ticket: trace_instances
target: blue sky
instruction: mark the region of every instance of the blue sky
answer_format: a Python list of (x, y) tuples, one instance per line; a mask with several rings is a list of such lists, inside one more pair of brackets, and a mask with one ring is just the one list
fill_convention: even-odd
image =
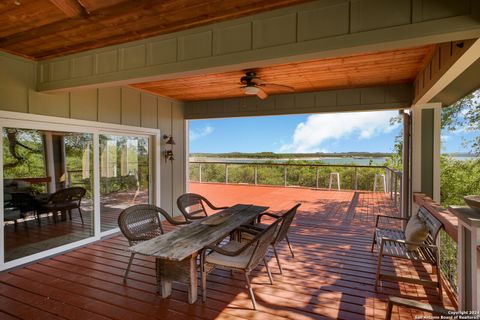
[[(400, 125), (391, 126), (388, 121), (392, 117), (398, 115), (398, 111), (377, 111), (373, 112), (326, 114), (275, 116), (202, 120), (193, 120), (189, 122), (190, 136), (190, 152), (222, 153), (227, 152), (261, 152), (265, 151), (294, 153), (303, 152), (393, 152), (394, 139), (401, 129)], [(462, 132), (454, 133), (443, 132), (442, 137), (442, 147), (444, 152), (451, 152), (466, 151), (461, 145), (462, 137), (470, 138), (474, 134)]]

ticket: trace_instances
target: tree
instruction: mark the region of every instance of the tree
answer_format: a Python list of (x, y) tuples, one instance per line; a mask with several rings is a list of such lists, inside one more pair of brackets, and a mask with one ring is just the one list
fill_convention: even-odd
[[(442, 129), (447, 129), (451, 131), (455, 131), (461, 129), (467, 132), (480, 132), (480, 88), (459, 100), (450, 106), (443, 109), (442, 112), (442, 121), (441, 125)], [(467, 140), (464, 144), (466, 148), (469, 148), (471, 152), (477, 155), (480, 155), (480, 134), (479, 134), (471, 140)]]

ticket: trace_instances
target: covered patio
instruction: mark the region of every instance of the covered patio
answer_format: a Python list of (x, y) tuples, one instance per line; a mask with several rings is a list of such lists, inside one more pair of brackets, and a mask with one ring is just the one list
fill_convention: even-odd
[[(468, 207), (448, 209), (441, 207), (440, 170), (442, 108), (451, 105), (480, 86), (480, 2), (476, 0), (279, 0), (275, 1), (171, 0), (160, 1), (90, 0), (12, 0), (0, 2), (0, 190), (0, 319), (145, 319), (149, 318), (294, 319), (384, 319), (388, 297), (400, 297), (463, 311), (480, 310), (480, 223)], [(252, 168), (247, 181), (236, 181), (225, 162), (218, 180), (226, 183), (192, 183), (188, 128), (191, 120), (371, 111), (394, 110), (403, 123), (401, 164), (390, 172), (396, 183), (390, 194), (360, 190), (356, 167), (341, 177), (346, 190), (326, 190), (319, 182), (319, 168), (312, 169), (308, 184), (301, 188), (287, 174), (287, 167), (276, 170), (281, 186), (260, 186), (267, 181)], [(186, 286), (174, 284), (172, 297), (156, 293), (154, 256), (136, 256), (128, 282), (121, 281), (129, 260), (128, 242), (120, 233), (118, 218), (123, 210), (138, 203), (162, 207), (167, 218), (179, 219), (183, 216), (176, 199), (189, 192), (201, 193), (218, 205), (251, 204), (267, 206), (278, 214), (298, 203), (302, 204), (290, 231), (296, 257), (290, 257), (284, 243), (278, 248), (286, 270), (281, 276), (270, 253), (268, 259), (274, 272), (274, 285), (268, 283), (263, 264), (253, 271), (253, 288), (258, 297), (258, 311), (251, 310), (249, 296), (239, 275), (216, 269), (208, 278), (209, 298), (206, 303), (188, 299)], [(453, 247), (443, 279), (443, 294), (419, 285), (385, 281), (379, 292), (374, 290), (378, 253), (369, 251), (377, 214), (409, 219), (422, 207), (433, 220)], [(432, 271), (429, 266), (385, 259), (381, 269), (399, 275), (428, 277)], [(196, 255), (210, 243), (189, 254), (190, 294), (196, 298)], [(394, 307), (394, 319), (412, 319), (419, 314), (411, 309)], [(392, 182), (384, 166), (367, 179), (370, 191), (377, 173), (383, 175), (384, 189)], [(54, 200), (58, 192), (68, 194), (74, 187), (82, 196)], [(439, 237), (424, 245), (441, 248)], [(202, 182), (202, 164), (198, 164), (198, 182)]]
[[(385, 282), (378, 294), (373, 287), (377, 257), (376, 252), (370, 253), (370, 248), (375, 214), (399, 215), (389, 196), (384, 193), (318, 190), (295, 188), (192, 183), (189, 190), (205, 195), (217, 204), (253, 203), (269, 206), (272, 212), (280, 212), (298, 202), (302, 204), (289, 234), (296, 257), (291, 259), (285, 242), (281, 244), (279, 252), (283, 263), (284, 275), (280, 275), (274, 258), (270, 256), (268, 260), (274, 275), (274, 285), (270, 285), (264, 267), (257, 268), (252, 278), (258, 305), (258, 311), (251, 310), (251, 304), (240, 275), (219, 270), (210, 275), (208, 283), (209, 298), (205, 304), (200, 301), (192, 305), (187, 304), (186, 285), (176, 284), (170, 299), (163, 299), (155, 291), (154, 261), (146, 257), (135, 259), (127, 284), (122, 282), (129, 255), (125, 238), (116, 236), (4, 273), (0, 275), (1, 319), (65, 318), (70, 319), (152, 319), (324, 319), (328, 318), (349, 319), (384, 319), (388, 295), (401, 296), (437, 304), (441, 303), (436, 290), (414, 285)], [(422, 267), (388, 261), (383, 268), (401, 274), (425, 274), (432, 271)], [(411, 310), (394, 308), (393, 319), (411, 319), (420, 314)], [(446, 306), (452, 308), (446, 295), (443, 300)]]

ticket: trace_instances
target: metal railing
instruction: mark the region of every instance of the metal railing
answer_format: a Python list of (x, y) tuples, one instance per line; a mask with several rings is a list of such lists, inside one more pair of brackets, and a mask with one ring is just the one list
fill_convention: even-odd
[[(322, 180), (326, 182), (330, 177), (333, 168), (337, 168), (337, 171), (343, 171), (343, 179), (345, 179), (345, 175), (350, 176), (350, 182), (348, 190), (368, 190), (373, 191), (373, 186), (376, 173), (385, 176), (385, 185), (381, 184), (383, 191), (390, 194), (390, 198), (394, 201), (394, 205), (401, 209), (402, 173), (386, 166), (372, 165), (362, 165), (302, 163), (254, 163), (210, 161), (189, 161), (190, 169), (189, 180), (193, 182), (207, 183), (211, 182), (231, 184), (271, 185), (296, 186), (301, 186), (319, 189), (327, 186), (322, 184)], [(303, 172), (309, 176), (313, 176), (314, 181), (309, 181), (312, 183), (295, 184), (290, 183), (289, 178), (289, 173), (298, 176), (298, 168), (302, 168), (313, 169), (313, 172)], [(239, 181), (238, 175), (232, 179), (232, 170), (242, 168), (244, 172), (242, 176), (243, 181)], [(266, 179), (262, 175), (269, 174), (276, 175), (276, 179)], [(373, 170), (373, 173), (360, 175), (361, 170)], [(269, 172), (262, 172), (266, 168), (275, 168), (277, 169)], [(251, 174), (245, 173), (247, 170), (251, 170)], [(271, 182), (261, 181), (262, 179)]]

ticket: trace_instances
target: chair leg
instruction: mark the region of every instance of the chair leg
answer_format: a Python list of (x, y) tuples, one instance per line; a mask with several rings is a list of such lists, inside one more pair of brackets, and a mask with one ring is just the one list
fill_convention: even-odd
[(78, 210), (80, 215), (82, 226), (84, 223), (81, 207), (80, 209), (80, 207), (79, 205)]
[(388, 320), (392, 319), (391, 318), (393, 305), (392, 301), (389, 301), (387, 306), (386, 315), (385, 319)]
[(375, 280), (375, 290), (376, 292), (380, 283), (380, 274), (382, 261), (383, 255), (383, 242), (382, 242), (378, 255), (377, 268)]
[(246, 272), (244, 275), (245, 275), (246, 283), (247, 281), (247, 286), (251, 300), (252, 300), (253, 308), (255, 311), (256, 309), (256, 302), (253, 290), (251, 286), (251, 284), (249, 278), (249, 273)]
[(271, 273), (266, 259), (264, 257), (263, 261), (265, 265), (269, 278), (271, 286), (272, 284), (273, 286), (273, 280), (272, 275)]
[(72, 220), (71, 208), (70, 210), (69, 208), (68, 213), (70, 220)]
[(201, 265), (201, 273), (202, 291), (202, 301), (205, 302), (206, 302), (207, 296), (206, 279), (207, 274), (206, 273), (203, 267)]
[(135, 255), (135, 253), (132, 253), (130, 257), (128, 265), (126, 270), (125, 273), (123, 281), (126, 282), (128, 276), (129, 270), (130, 272), (131, 265)]
[(372, 252), (373, 252), (375, 244), (376, 244), (376, 232), (374, 232), (372, 240), (371, 251)]
[(275, 257), (276, 257), (277, 262), (280, 272), (280, 274), (283, 274), (283, 271), (280, 261), (278, 254), (274, 245), (272, 245)]
[(288, 235), (286, 235), (285, 238), (286, 240), (291, 253), (293, 259), (295, 257), (294, 254), (291, 244), (289, 240)]

